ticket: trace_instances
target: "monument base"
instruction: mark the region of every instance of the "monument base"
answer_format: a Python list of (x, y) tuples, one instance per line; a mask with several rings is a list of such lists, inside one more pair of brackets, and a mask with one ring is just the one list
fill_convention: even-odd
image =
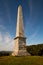
[(25, 50), (25, 51), (21, 50), (17, 52), (13, 52), (12, 55), (13, 56), (23, 56), (32, 55), (29, 53)]

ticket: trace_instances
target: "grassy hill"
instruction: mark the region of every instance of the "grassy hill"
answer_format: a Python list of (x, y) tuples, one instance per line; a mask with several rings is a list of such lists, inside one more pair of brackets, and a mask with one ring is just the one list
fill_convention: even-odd
[(16, 57), (10, 56), (12, 52), (13, 51), (0, 51), (0, 65), (43, 65), (43, 44), (38, 44), (40, 45), (36, 45), (28, 46), (26, 47), (28, 52), (33, 56), (26, 56)]
[(4, 56), (0, 57), (0, 65), (43, 65), (43, 56), (25, 56), (19, 57), (7, 56)]

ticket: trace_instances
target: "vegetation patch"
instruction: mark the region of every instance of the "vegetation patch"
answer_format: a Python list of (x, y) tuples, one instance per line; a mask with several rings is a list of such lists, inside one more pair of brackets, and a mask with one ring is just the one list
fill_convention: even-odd
[(0, 65), (43, 65), (43, 56), (25, 56), (19, 57), (7, 56), (4, 56), (0, 57)]

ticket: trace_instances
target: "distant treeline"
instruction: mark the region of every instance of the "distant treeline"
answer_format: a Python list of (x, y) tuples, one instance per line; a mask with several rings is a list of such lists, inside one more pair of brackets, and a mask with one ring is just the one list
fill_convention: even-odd
[[(43, 44), (40, 44), (36, 45), (26, 46), (27, 50), (32, 56), (36, 55), (37, 56), (43, 56)], [(12, 54), (12, 51), (0, 51), (0, 56), (8, 56)]]
[(0, 56), (7, 56), (11, 55), (12, 51), (0, 51)]
[(43, 44), (37, 44), (39, 45), (35, 45), (27, 46), (27, 51), (32, 55), (43, 56)]

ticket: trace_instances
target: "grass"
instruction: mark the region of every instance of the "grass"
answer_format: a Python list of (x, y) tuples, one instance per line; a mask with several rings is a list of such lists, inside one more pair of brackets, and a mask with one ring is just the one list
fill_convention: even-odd
[(25, 56), (19, 57), (7, 56), (4, 56), (0, 57), (0, 65), (43, 65), (43, 56)]

